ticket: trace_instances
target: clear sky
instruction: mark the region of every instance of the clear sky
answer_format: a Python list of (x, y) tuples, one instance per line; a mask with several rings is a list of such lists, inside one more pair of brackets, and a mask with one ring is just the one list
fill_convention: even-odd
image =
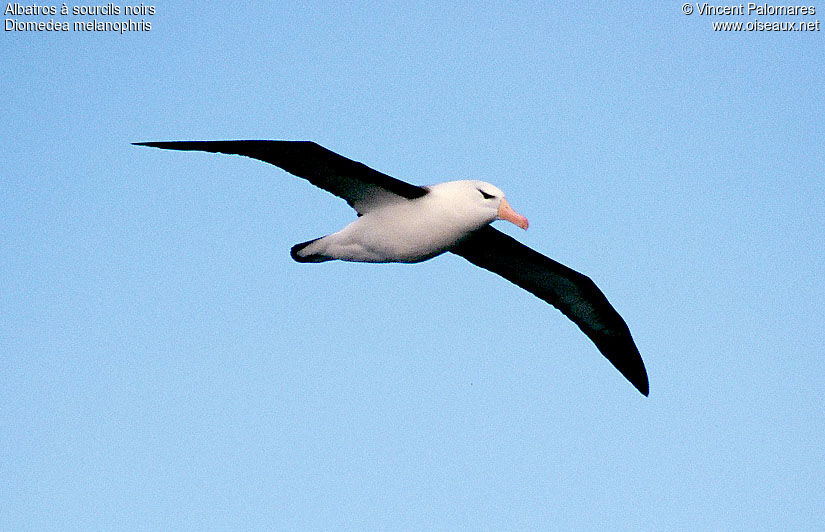
[[(816, 529), (825, 524), (825, 288), (825, 104), (825, 32), (714, 32), (712, 21), (825, 20), (825, 4), (814, 3), (816, 16), (728, 16), (684, 15), (681, 2), (617, 3), (330, 3), (156, 3), (149, 32), (3, 32), (0, 174), (0, 529), (263, 529), (398, 528), (421, 529)], [(500, 278), (449, 254), (418, 265), (298, 264), (289, 257), (289, 246), (337, 230), (355, 216), (343, 201), (267, 164), (237, 157), (133, 147), (134, 141), (238, 138), (307, 139), (414, 184), (476, 177), (497, 184), (532, 225), (526, 233), (499, 221), (496, 225), (528, 245), (593, 278), (629, 325), (650, 374), (650, 398), (642, 397), (560, 312)], [(9, 20), (122, 21), (130, 17), (4, 16)]]

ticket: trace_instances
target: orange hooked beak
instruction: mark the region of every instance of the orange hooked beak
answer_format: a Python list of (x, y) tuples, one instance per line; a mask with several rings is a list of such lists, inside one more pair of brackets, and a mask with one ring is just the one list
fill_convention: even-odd
[(498, 211), (497, 219), (509, 221), (510, 222), (525, 230), (528, 228), (528, 220), (523, 216), (514, 211), (507, 201), (502, 198)]

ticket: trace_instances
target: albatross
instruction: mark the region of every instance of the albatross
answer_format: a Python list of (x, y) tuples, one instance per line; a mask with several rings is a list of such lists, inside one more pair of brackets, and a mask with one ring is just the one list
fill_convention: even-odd
[(311, 141), (230, 140), (226, 141), (188, 141), (142, 142), (135, 145), (175, 150), (199, 151), (240, 155), (267, 162), (301, 178), (345, 200), (357, 212), (358, 218), (338, 232), (292, 246), (291, 255), (296, 262), (315, 263), (333, 260), (379, 263), (394, 262), (417, 263), (450, 251), (474, 264), (497, 274), (557, 308), (580, 328), (604, 355), (645, 397), (650, 393), (646, 369), (626, 323), (590, 278), (547, 257), (492, 227), (493, 220), (506, 220), (526, 230), (529, 222), (511, 207), (501, 190), (486, 182), (474, 180), (451, 181), (427, 186), (417, 186), (389, 176), (331, 151)]

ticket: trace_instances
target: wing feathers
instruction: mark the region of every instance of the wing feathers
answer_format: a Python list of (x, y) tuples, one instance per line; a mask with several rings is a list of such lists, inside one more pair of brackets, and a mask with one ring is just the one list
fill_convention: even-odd
[(231, 140), (227, 141), (179, 141), (134, 143), (138, 145), (177, 150), (192, 150), (241, 155), (257, 159), (272, 164), (344, 199), (360, 214), (386, 202), (419, 198), (428, 193), (426, 189), (394, 178), (372, 169), (363, 164), (337, 154), (313, 142), (304, 141)]
[(556, 307), (575, 323), (595, 344), (603, 355), (646, 397), (649, 392), (648, 378), (643, 362), (626, 324), (591, 279), (535, 251), (488, 225), (471, 235), (450, 251), (477, 265), (501, 276)]
[[(644, 365), (626, 324), (591, 279), (535, 251), (488, 225), (465, 238), (452, 251), (478, 266), (494, 272), (556, 307), (581, 328), (610, 362), (644, 395), (649, 395), (648, 379)], [(419, 198), (427, 194), (427, 189), (391, 177), (333, 152), (313, 142), (300, 141), (235, 140), (231, 141), (182, 141), (134, 143), (144, 146), (178, 150), (192, 150), (241, 155), (268, 162), (346, 200), (360, 215), (388, 202), (395, 202)], [(309, 242), (293, 247), (293, 258), (301, 247)]]

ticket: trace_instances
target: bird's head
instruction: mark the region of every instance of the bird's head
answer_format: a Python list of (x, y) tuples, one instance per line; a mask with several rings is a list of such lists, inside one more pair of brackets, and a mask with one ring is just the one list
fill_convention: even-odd
[(428, 196), (434, 201), (434, 205), (439, 205), (447, 219), (452, 220), (451, 224), (463, 231), (474, 231), (496, 220), (506, 220), (526, 230), (528, 226), (528, 220), (519, 214), (510, 206), (501, 190), (493, 185), (482, 181), (474, 180), (463, 180), (442, 183), (426, 187), (429, 192)]
[(466, 194), (470, 197), (475, 207), (485, 212), (489, 218), (489, 222), (496, 220), (505, 220), (510, 222), (525, 230), (528, 228), (528, 219), (519, 214), (511, 207), (502, 191), (494, 185), (481, 181), (468, 181)]

